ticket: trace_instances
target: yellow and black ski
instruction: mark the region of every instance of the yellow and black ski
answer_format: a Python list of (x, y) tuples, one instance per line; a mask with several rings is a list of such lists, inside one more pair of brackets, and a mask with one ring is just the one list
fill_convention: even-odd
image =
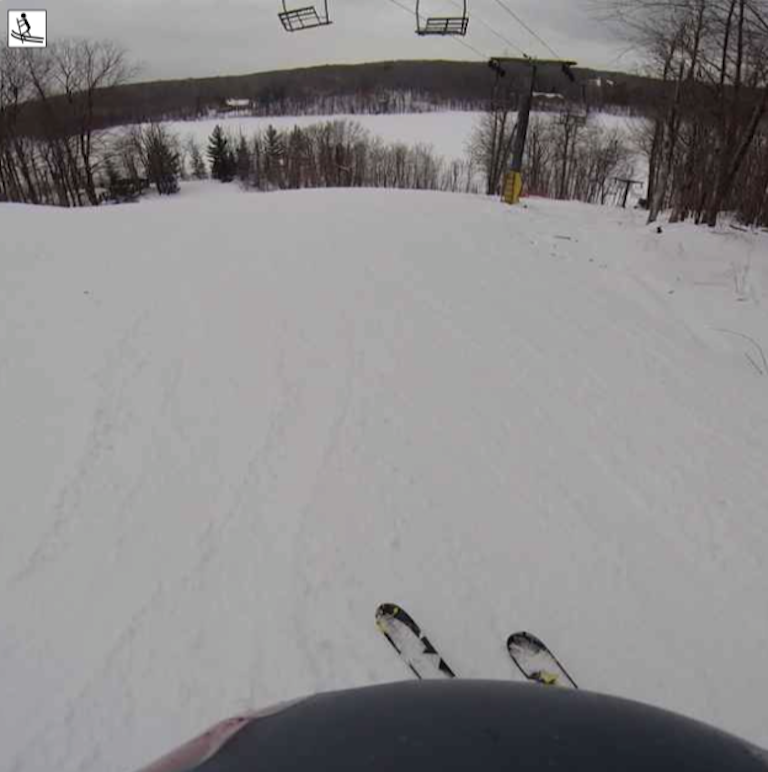
[(512, 660), (526, 679), (546, 685), (578, 689), (576, 683), (556, 657), (540, 639), (531, 633), (522, 631), (511, 634), (507, 640), (507, 649)]
[(410, 615), (400, 606), (390, 603), (382, 603), (376, 611), (376, 623), (379, 629), (416, 677), (420, 679), (441, 678), (455, 678), (456, 674), (448, 665)]

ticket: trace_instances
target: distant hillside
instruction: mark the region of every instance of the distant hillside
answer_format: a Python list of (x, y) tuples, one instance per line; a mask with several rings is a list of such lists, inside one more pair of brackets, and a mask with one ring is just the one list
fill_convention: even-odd
[[(248, 99), (254, 104), (256, 114), (267, 115), (349, 112), (351, 99), (353, 112), (401, 112), (416, 108), (480, 109), (488, 101), (495, 76), (485, 63), (438, 61), (390, 61), (355, 65), (333, 65), (223, 77), (145, 82), (118, 87), (101, 94), (98, 123), (103, 126), (136, 122), (154, 118), (194, 118), (224, 106), (228, 99)], [(536, 90), (554, 92), (576, 100), (585, 98), (598, 108), (613, 108), (642, 113), (658, 96), (663, 86), (660, 82), (631, 75), (575, 68), (576, 81), (572, 82), (556, 67), (540, 70)], [(505, 64), (507, 72), (505, 80), (512, 92), (521, 93), (527, 86), (528, 71), (525, 65)]]

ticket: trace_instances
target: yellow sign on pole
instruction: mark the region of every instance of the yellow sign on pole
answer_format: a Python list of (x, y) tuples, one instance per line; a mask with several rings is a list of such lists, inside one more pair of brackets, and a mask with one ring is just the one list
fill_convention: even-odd
[(522, 190), (522, 176), (520, 172), (514, 171), (506, 173), (502, 196), (502, 200), (508, 204), (518, 204), (520, 199)]

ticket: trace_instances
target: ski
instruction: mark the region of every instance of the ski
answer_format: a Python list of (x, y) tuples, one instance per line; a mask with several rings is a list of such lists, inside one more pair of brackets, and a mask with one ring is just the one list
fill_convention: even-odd
[(573, 679), (556, 657), (540, 639), (531, 633), (522, 631), (511, 634), (507, 640), (507, 650), (512, 660), (525, 678), (542, 684), (577, 689), (578, 687)]
[(377, 626), (401, 658), (418, 679), (437, 678), (456, 678), (455, 674), (414, 620), (402, 607), (391, 603), (383, 603), (378, 607), (375, 617)]
[(13, 38), (18, 40), (22, 42), (29, 42), (41, 44), (45, 42), (44, 37), (38, 37), (27, 34), (21, 33), (21, 34), (13, 30), (12, 29), (10, 33)]

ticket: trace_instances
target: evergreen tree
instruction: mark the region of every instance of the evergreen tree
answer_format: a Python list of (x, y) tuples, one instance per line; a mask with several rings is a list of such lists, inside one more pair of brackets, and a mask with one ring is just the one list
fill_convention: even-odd
[(262, 140), (260, 132), (254, 134), (252, 141), (252, 157), (253, 163), (252, 186), (261, 188), (263, 167), (263, 163)]
[(158, 124), (153, 124), (146, 130), (145, 141), (146, 173), (151, 183), (155, 185), (160, 195), (169, 195), (178, 192), (179, 188), (178, 180), (180, 173), (180, 159), (179, 154), (173, 147), (174, 141), (165, 128)]
[(253, 158), (250, 151), (245, 137), (241, 135), (236, 154), (236, 175), (241, 184), (246, 187), (250, 186), (252, 181), (253, 169)]
[(236, 159), (230, 147), (229, 140), (225, 135), (220, 125), (216, 125), (209, 139), (208, 155), (211, 162), (211, 176), (223, 182), (230, 182), (234, 179), (236, 172)]
[(286, 180), (288, 188), (297, 189), (303, 187), (303, 172), (305, 163), (306, 149), (307, 143), (303, 131), (297, 126), (295, 126), (289, 137), (288, 144), (286, 170)]
[(189, 149), (191, 169), (193, 178), (198, 180), (207, 179), (208, 174), (204, 159), (197, 144), (193, 141), (189, 143), (188, 151)]
[(266, 137), (264, 143), (264, 172), (268, 186), (272, 186), (283, 187), (283, 169), (285, 152), (284, 141), (279, 132), (271, 125), (269, 125), (266, 132)]

